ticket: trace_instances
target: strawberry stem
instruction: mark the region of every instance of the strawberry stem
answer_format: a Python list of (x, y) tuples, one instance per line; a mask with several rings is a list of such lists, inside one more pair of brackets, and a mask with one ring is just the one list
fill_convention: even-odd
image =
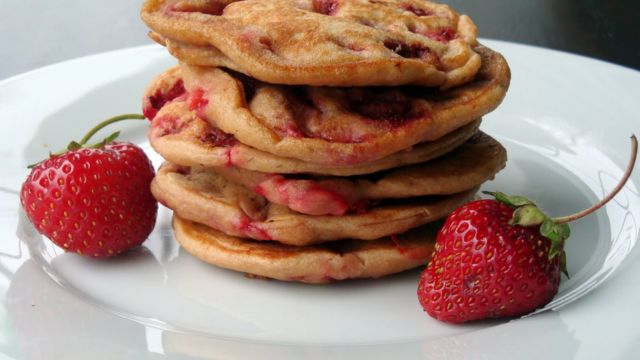
[(103, 121), (90, 130), (78, 143), (81, 146), (85, 145), (91, 138), (94, 135), (99, 131), (110, 124), (124, 120), (130, 120), (134, 119), (139, 120), (143, 120), (145, 119), (144, 115), (138, 114), (123, 114), (116, 116), (112, 117)]
[(564, 224), (579, 219), (588, 215), (602, 207), (612, 199), (623, 188), (630, 176), (634, 168), (637, 156), (638, 144), (636, 136), (632, 134), (631, 139), (631, 155), (625, 172), (618, 184), (609, 194), (597, 203), (590, 207), (577, 213), (570, 215), (552, 218), (552, 221), (557, 224)]
[[(109, 118), (103, 121), (90, 130), (79, 142), (75, 141), (71, 141), (66, 148), (54, 153), (50, 152), (49, 157), (58, 156), (70, 151), (88, 147), (98, 148), (104, 146), (104, 145), (113, 141), (119, 136), (119, 132), (115, 132), (96, 144), (90, 145), (86, 145), (87, 143), (96, 133), (110, 124), (124, 120), (143, 120), (145, 119), (144, 115), (138, 114), (123, 114)], [(28, 165), (27, 168), (32, 169), (43, 161), (41, 161)]]

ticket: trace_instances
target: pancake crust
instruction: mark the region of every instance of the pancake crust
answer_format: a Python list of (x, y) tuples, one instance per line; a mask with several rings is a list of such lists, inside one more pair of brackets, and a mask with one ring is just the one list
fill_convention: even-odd
[(377, 278), (411, 269), (427, 263), (433, 250), (439, 223), (429, 225), (395, 236), (370, 241), (342, 240), (321, 245), (305, 246), (291, 246), (273, 242), (259, 242), (231, 236), (198, 223), (186, 220), (174, 214), (173, 225), (176, 238), (183, 248), (197, 258), (206, 262), (223, 268), (274, 279), (312, 283), (326, 283), (338, 280), (361, 278)]
[(382, 199), (418, 197), (418, 196), (455, 194), (479, 186), (486, 181), (492, 179), (496, 173), (504, 167), (507, 159), (506, 151), (499, 143), (481, 131), (468, 141), (446, 155), (427, 162), (390, 170), (381, 173), (358, 177), (288, 176), (250, 171), (230, 166), (216, 168), (215, 172), (230, 181), (244, 186), (265, 197), (268, 201), (282, 205), (301, 213), (313, 215), (342, 215), (349, 211), (355, 211), (373, 200)]
[[(281, 157), (251, 147), (238, 142), (234, 137), (219, 130), (197, 116), (195, 111), (190, 111), (184, 99), (174, 99), (163, 104), (159, 111), (152, 107), (145, 107), (145, 113), (153, 114), (151, 125), (148, 131), (148, 138), (153, 148), (168, 161), (179, 165), (212, 167), (231, 166), (259, 172), (287, 174), (306, 173), (322, 175), (347, 176), (367, 174), (402, 166), (429, 161), (445, 154), (459, 146), (475, 134), (480, 124), (480, 119), (451, 132), (436, 140), (419, 144), (375, 161), (352, 165), (326, 165), (307, 162), (293, 158)], [(157, 87), (149, 88), (151, 94), (159, 94)], [(150, 104), (148, 94), (144, 103)]]
[(184, 61), (210, 66), (224, 66), (265, 82), (294, 85), (333, 86), (356, 86), (413, 84), (446, 88), (464, 83), (473, 78), (480, 65), (479, 57), (472, 48), (476, 43), (477, 29), (471, 19), (452, 10), (448, 6), (415, 0), (250, 0), (237, 2), (228, 0), (146, 0), (140, 14), (148, 26), (162, 37), (174, 54), (180, 56)]
[(150, 189), (159, 202), (173, 210), (178, 216), (207, 225), (229, 235), (260, 240), (273, 240), (292, 245), (308, 245), (346, 238), (366, 240), (373, 240), (381, 237), (404, 232), (412, 228), (443, 218), (461, 204), (472, 199), (477, 189), (473, 189), (453, 195), (407, 199), (384, 205), (377, 205), (361, 213), (351, 213), (339, 216), (314, 216), (297, 213), (284, 206), (271, 203), (243, 186), (232, 183), (210, 170), (203, 171), (181, 167), (165, 163), (158, 171)]
[(254, 148), (283, 157), (290, 157), (309, 162), (330, 165), (350, 165), (377, 160), (425, 141), (433, 141), (479, 118), (496, 107), (502, 100), (509, 84), (510, 72), (506, 62), (502, 56), (484, 47), (476, 48), (483, 60), (483, 65), (473, 82), (445, 91), (438, 91), (412, 87), (378, 88), (344, 88), (279, 86), (255, 81), (242, 75), (217, 68), (182, 65), (182, 74), (190, 107), (198, 111), (199, 116), (224, 132), (232, 135), (239, 141)]

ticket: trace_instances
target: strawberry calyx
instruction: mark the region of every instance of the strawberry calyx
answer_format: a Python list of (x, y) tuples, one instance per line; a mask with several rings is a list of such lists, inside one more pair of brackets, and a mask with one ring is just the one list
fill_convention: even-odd
[(484, 194), (491, 195), (498, 201), (505, 204), (514, 209), (512, 216), (508, 223), (513, 226), (517, 225), (526, 227), (539, 226), (539, 230), (541, 235), (549, 239), (551, 246), (549, 250), (548, 258), (551, 262), (556, 256), (560, 256), (560, 269), (568, 278), (569, 276), (566, 266), (566, 255), (564, 251), (564, 244), (566, 240), (570, 235), (570, 227), (565, 223), (559, 223), (539, 209), (535, 203), (525, 197), (517, 195), (512, 196), (501, 192), (497, 192), (483, 191)]
[[(116, 140), (120, 133), (119, 131), (114, 132), (100, 141), (92, 144), (88, 144), (92, 137), (98, 132), (109, 125), (124, 120), (145, 120), (144, 115), (138, 114), (123, 114), (109, 118), (101, 122), (86, 133), (80, 141), (76, 141), (74, 140), (69, 143), (66, 148), (54, 153), (49, 152), (49, 158), (53, 158), (64, 154), (70, 151), (74, 151), (83, 148), (100, 148)], [(42, 162), (42, 161), (28, 165), (29, 169), (33, 168)]]
[(527, 227), (534, 226), (539, 226), (540, 234), (550, 240), (551, 245), (548, 256), (549, 261), (553, 260), (556, 256), (559, 256), (559, 262), (561, 271), (569, 278), (566, 266), (566, 255), (564, 251), (564, 244), (566, 240), (570, 235), (570, 229), (567, 223), (584, 217), (594, 212), (602, 207), (612, 199), (624, 186), (630, 177), (635, 165), (638, 149), (638, 142), (636, 136), (632, 134), (631, 139), (631, 154), (625, 171), (621, 179), (613, 190), (606, 196), (597, 203), (588, 208), (574, 214), (565, 216), (551, 218), (539, 209), (535, 203), (525, 197), (517, 195), (513, 196), (500, 192), (483, 191), (484, 194), (491, 195), (498, 201), (514, 209), (512, 216), (508, 223), (513, 226), (515, 225)]

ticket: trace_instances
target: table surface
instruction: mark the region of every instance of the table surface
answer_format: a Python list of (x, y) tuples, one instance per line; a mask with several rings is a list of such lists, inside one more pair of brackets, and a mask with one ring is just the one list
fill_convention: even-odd
[[(562, 50), (597, 58), (640, 70), (640, 38), (637, 33), (636, 19), (640, 19), (640, 1), (634, 0), (601, 1), (591, 0), (488, 0), (478, 1), (450, 0), (444, 1), (462, 13), (470, 15), (478, 25), (481, 37), (511, 41)], [(3, 11), (0, 16), (0, 42), (2, 46), (0, 60), (0, 80), (8, 77), (49, 64), (81, 56), (127, 47), (153, 43), (146, 37), (147, 29), (139, 18), (139, 10), (142, 0), (83, 1), (73, 0), (43, 1), (39, 0), (3, 0)]]

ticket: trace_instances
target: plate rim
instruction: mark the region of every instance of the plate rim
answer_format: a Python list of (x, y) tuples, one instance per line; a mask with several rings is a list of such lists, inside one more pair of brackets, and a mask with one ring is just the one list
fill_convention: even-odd
[[(9, 86), (12, 82), (21, 81), (30, 76), (39, 76), (40, 73), (48, 71), (54, 71), (60, 66), (83, 62), (90, 62), (97, 58), (101, 58), (105, 56), (118, 56), (129, 53), (133, 53), (153, 51), (159, 51), (163, 49), (160, 45), (154, 44), (150, 44), (119, 49), (88, 55), (58, 62), (31, 70), (0, 80), (0, 87)], [(623, 71), (627, 71), (634, 74), (640, 78), (640, 71), (622, 65), (616, 64), (600, 59), (590, 58), (586, 56), (565, 51), (546, 48), (534, 45), (524, 44), (499, 40), (481, 39), (481, 42), (496, 48), (503, 46), (523, 47), (554, 54), (558, 54), (563, 56), (576, 57), (598, 65), (597, 66), (615, 67)], [(629, 256), (625, 259), (626, 266), (624, 264), (613, 272), (612, 277), (622, 270), (628, 271), (634, 265), (629, 263), (632, 253), (636, 253), (637, 258), (638, 248), (636, 244), (630, 252)], [(6, 295), (2, 295), (0, 299), (6, 300)], [(636, 242), (640, 235), (636, 233)], [(636, 264), (635, 267), (639, 269), (640, 265)], [(611, 279), (607, 279), (605, 283), (611, 281)], [(597, 287), (601, 288), (602, 284)], [(635, 183), (636, 187), (639, 184)], [(637, 311), (640, 315), (640, 310)], [(621, 269), (624, 267), (628, 269)], [(508, 324), (506, 323), (499, 326)]]

